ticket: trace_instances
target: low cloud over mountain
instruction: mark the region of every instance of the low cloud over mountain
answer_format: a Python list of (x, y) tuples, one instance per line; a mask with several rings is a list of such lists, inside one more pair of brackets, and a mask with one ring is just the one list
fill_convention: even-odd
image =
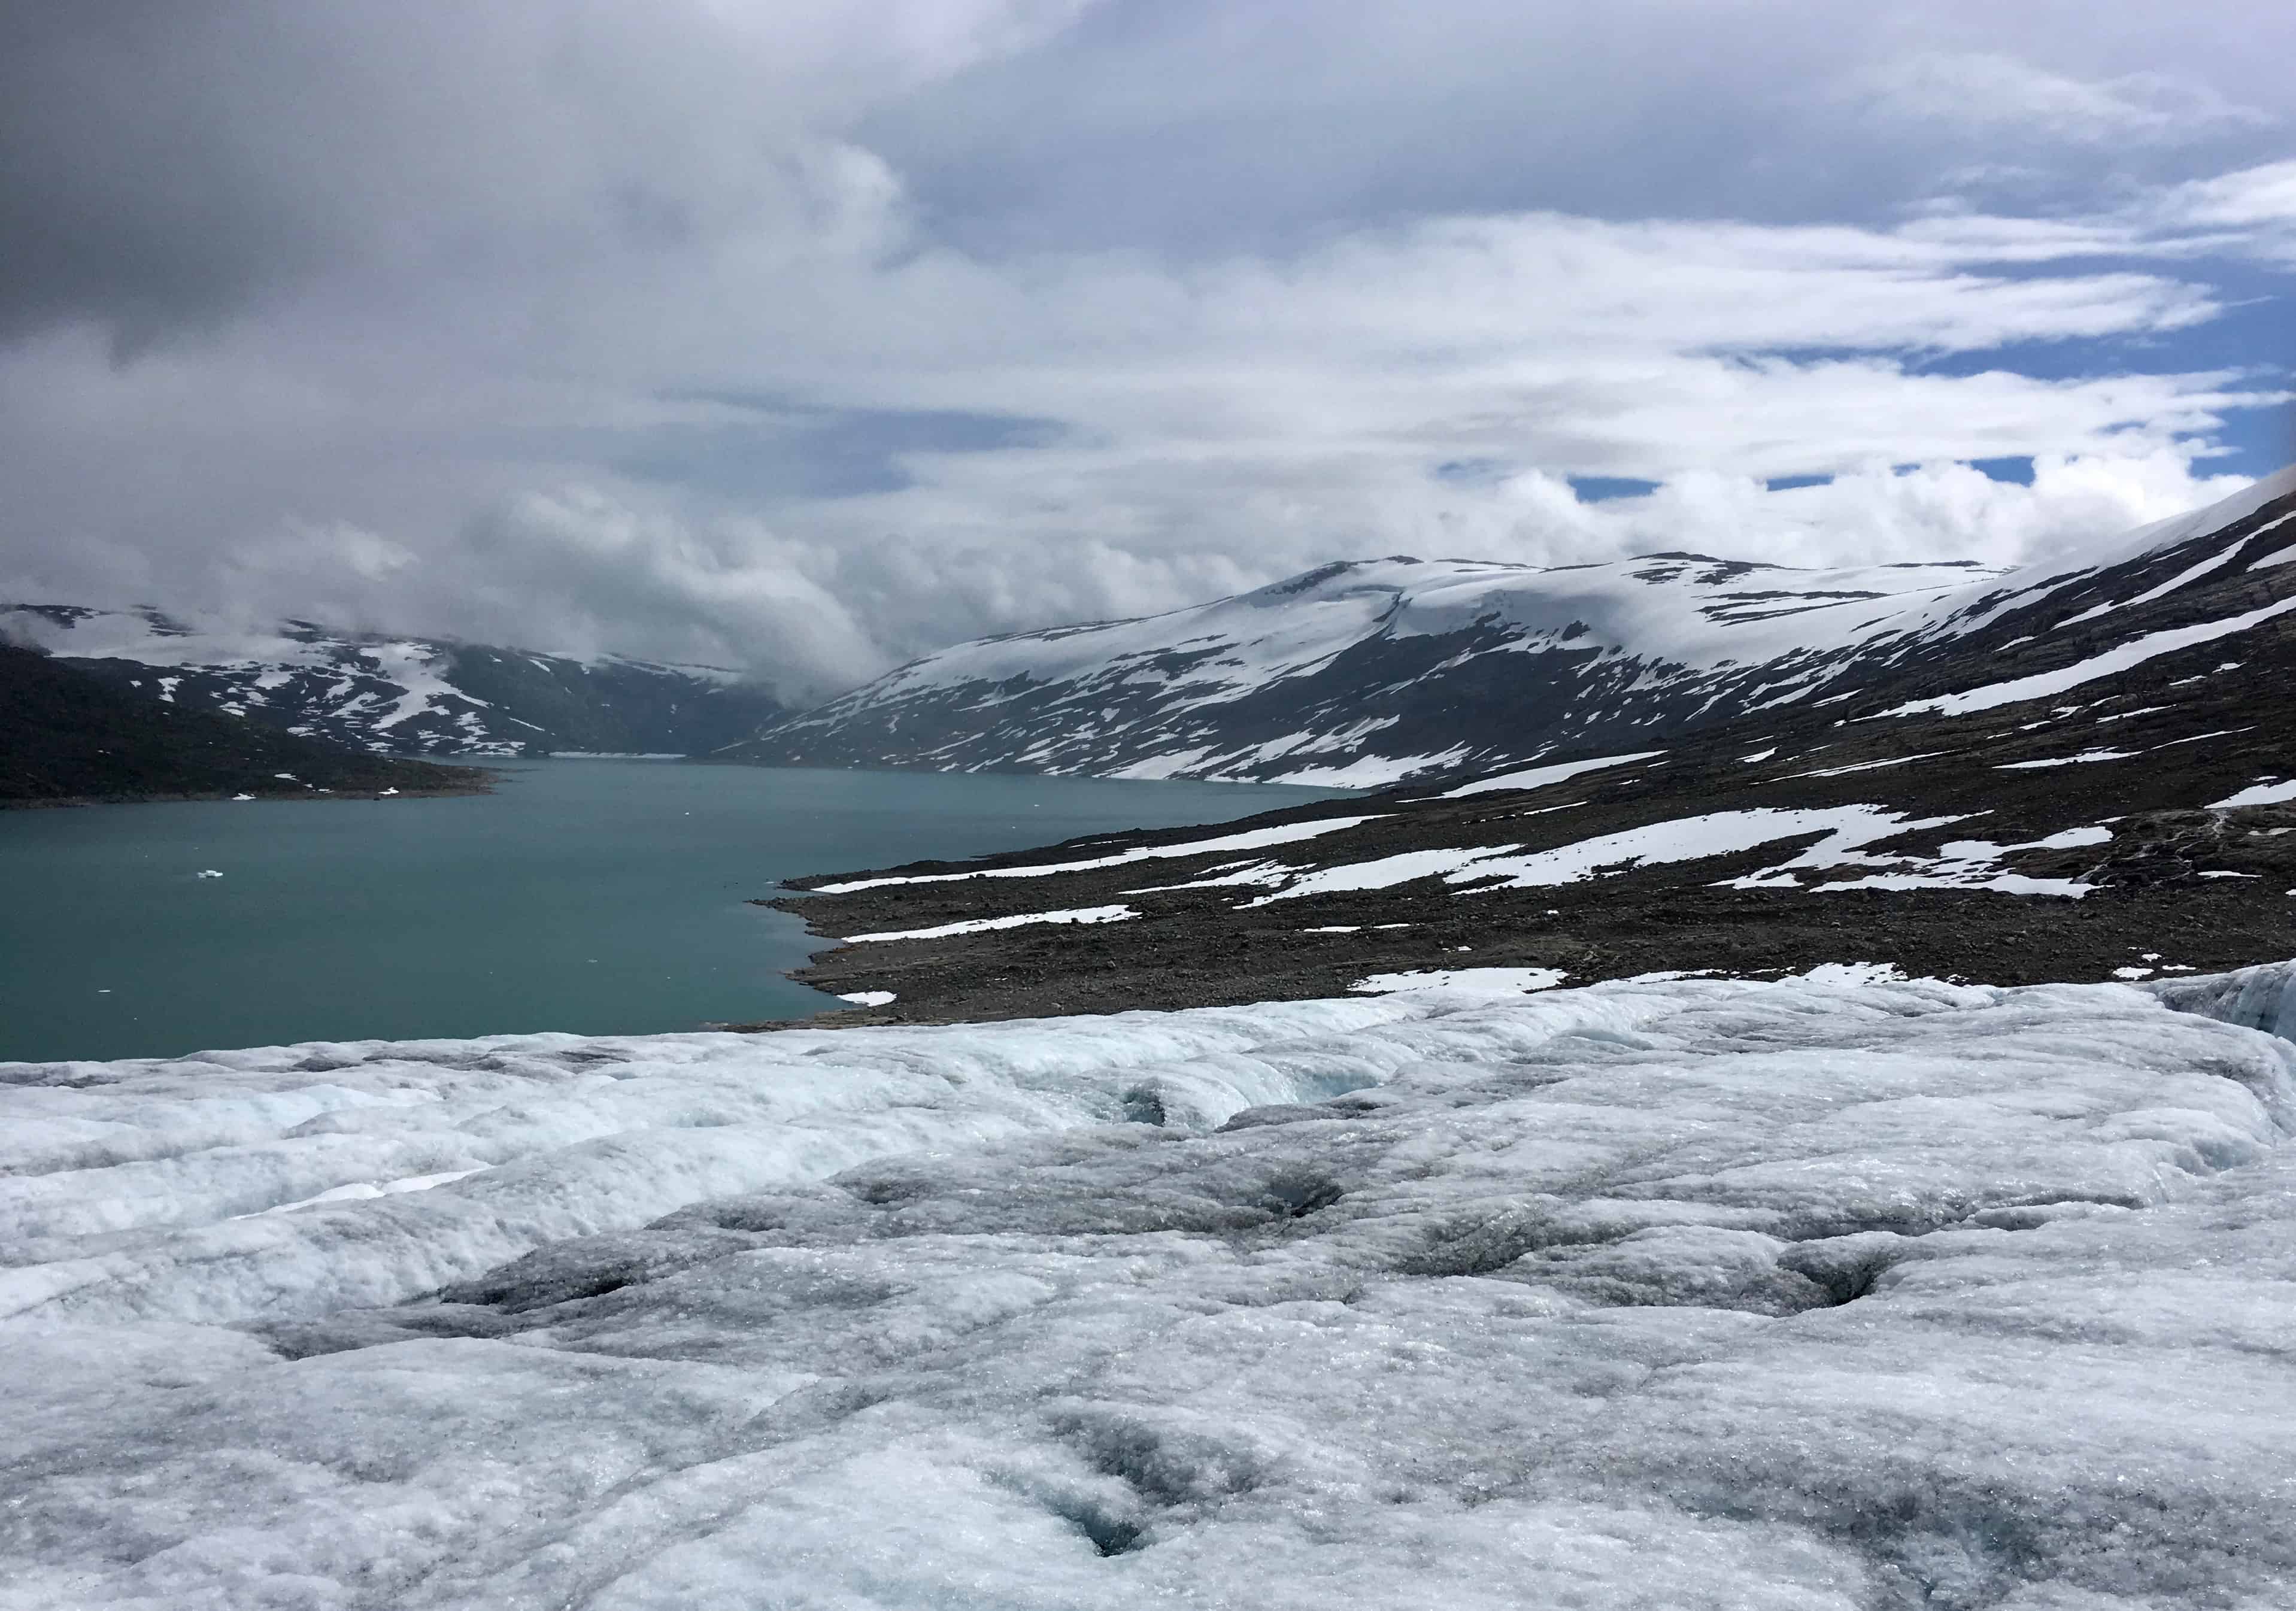
[(1035, 0), (758, 6), (319, 8), (240, 0), (213, 7), (13, 7), (0, 37), (0, 440), (12, 495), (0, 522), (0, 596), (314, 617), (338, 626), (740, 665), (797, 698), (838, 691), (922, 651), (985, 633), (1177, 608), (1351, 555), (1403, 552), (1554, 565), (1670, 548), (1805, 566), (1962, 557), (1997, 565), (2203, 503), (2280, 462), (2285, 277), (2296, 262), (2284, 18), (2227, 0), (2183, 8), (1931, 5), (1917, 20), (1853, 17), (1808, 0), (1723, 9), (1644, 0), (1581, 17), (1453, 0), (1429, 10)]

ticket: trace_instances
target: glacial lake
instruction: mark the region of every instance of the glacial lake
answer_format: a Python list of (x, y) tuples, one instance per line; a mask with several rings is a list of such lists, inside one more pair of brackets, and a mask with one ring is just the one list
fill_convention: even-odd
[(493, 795), (430, 799), (163, 803), (0, 812), (0, 1059), (112, 1059), (320, 1040), (473, 1035), (549, 1030), (632, 1034), (807, 1015), (840, 1003), (782, 976), (822, 946), (795, 917), (745, 904), (788, 877), (1022, 848), (1088, 833), (1208, 823), (1331, 796), (1289, 787), (702, 765), (663, 761), (570, 760), (496, 764), (504, 779)]

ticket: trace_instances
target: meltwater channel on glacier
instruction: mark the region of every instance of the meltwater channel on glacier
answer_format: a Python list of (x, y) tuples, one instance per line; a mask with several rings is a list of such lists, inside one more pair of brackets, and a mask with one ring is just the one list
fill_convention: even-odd
[(801, 1017), (839, 1003), (783, 976), (820, 946), (796, 918), (748, 904), (789, 877), (1029, 847), (1085, 834), (1212, 822), (1325, 797), (1329, 791), (1255, 785), (697, 765), (642, 761), (556, 760), (496, 765), (503, 779), (494, 795), (430, 799), (163, 803), (0, 814), (0, 1059), (115, 1059), (316, 1040), (457, 1036), (552, 1030), (618, 1034), (688, 1030), (713, 1022)]

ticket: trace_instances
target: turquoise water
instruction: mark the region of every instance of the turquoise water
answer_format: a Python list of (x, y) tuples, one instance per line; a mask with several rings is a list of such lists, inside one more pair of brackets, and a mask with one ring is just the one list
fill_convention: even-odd
[(838, 1004), (781, 976), (816, 947), (796, 918), (744, 904), (788, 877), (1025, 847), (1086, 833), (1216, 822), (1323, 797), (1320, 791), (1274, 787), (562, 760), (507, 765), (497, 793), (461, 798), (158, 804), (0, 813), (0, 1059), (104, 1059), (317, 1040), (454, 1036), (545, 1030), (635, 1034), (806, 1014)]

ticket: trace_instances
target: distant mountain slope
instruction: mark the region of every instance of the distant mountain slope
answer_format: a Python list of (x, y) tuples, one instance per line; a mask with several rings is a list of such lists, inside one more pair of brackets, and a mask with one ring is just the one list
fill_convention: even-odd
[(863, 1005), (855, 1017), (911, 1021), (1219, 1004), (1441, 982), (1506, 990), (1687, 969), (1765, 977), (1833, 963), (1886, 963), (1916, 975), (2023, 981), (2157, 978), (2279, 959), (2296, 952), (2296, 478), (2281, 478), (2246, 500), (2115, 546), (2081, 573), (2020, 578), (1982, 608), (1952, 601), (1872, 648), (1883, 669), (1853, 685), (1609, 754), (1553, 757), (1490, 777), (1335, 800), (1218, 827), (1101, 837), (1025, 855), (807, 879), (783, 905), (841, 943), (799, 977)]
[(78, 668), (27, 649), (0, 644), (0, 806), (43, 804), (66, 800), (123, 800), (204, 796), (300, 796), (316, 791), (414, 794), (472, 791), (484, 787), (486, 773), (476, 769), (378, 757), (303, 740), (242, 719), (191, 707), (171, 707), (121, 690)]
[(572, 752), (699, 753), (720, 748), (783, 713), (773, 698), (726, 670), (609, 658), (588, 659), (437, 640), (344, 634), (292, 620), (264, 633), (229, 633), (185, 625), (156, 609), (99, 610), (69, 605), (37, 605), (0, 610), (12, 632), (125, 690), (168, 703), (241, 716), (291, 733), (381, 753), (480, 757)]
[(1068, 627), (966, 643), (933, 654), (726, 751), (726, 758), (776, 763), (1216, 778), (1362, 785), (1500, 766), (1570, 749), (1629, 749), (1747, 714), (1834, 698), (1883, 681), (1928, 678), (1946, 663), (2035, 666), (2101, 650), (2177, 609), (2196, 584), (2262, 558), (2250, 544), (2286, 511), (2296, 478), (2284, 473), (2213, 508), (2118, 538), (2078, 561), (2001, 575), (1965, 563), (1812, 571), (1675, 553), (1559, 569), (1403, 559), (1333, 564), (1255, 592), (1157, 617)]

